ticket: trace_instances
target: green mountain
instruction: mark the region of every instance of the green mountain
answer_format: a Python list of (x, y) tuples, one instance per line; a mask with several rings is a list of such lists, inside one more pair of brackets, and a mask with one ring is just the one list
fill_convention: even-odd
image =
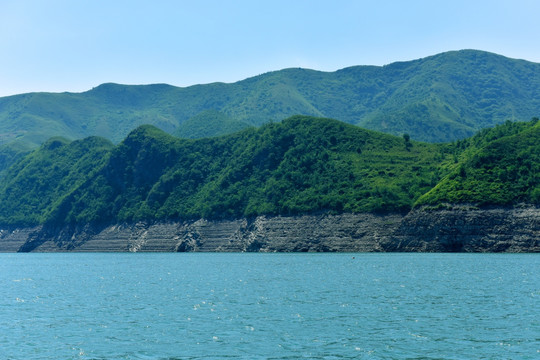
[(32, 151), (31, 145), (21, 142), (12, 142), (0, 146), (0, 179), (1, 179), (6, 170), (13, 164)]
[(461, 161), (438, 185), (418, 200), (417, 205), (433, 205), (440, 206), (445, 204), (468, 203), (479, 205), (510, 205), (520, 203), (540, 203), (540, 123), (537, 117), (526, 123), (516, 123), (508, 122), (493, 129), (486, 129), (473, 137), (457, 144), (458, 148), (466, 149), (460, 155)]
[(368, 130), (334, 120), (296, 115), (279, 123), (266, 124), (257, 129), (251, 128), (225, 136), (193, 140), (174, 137), (151, 125), (144, 125), (131, 132), (121, 143), (115, 146), (103, 138), (93, 137), (71, 142), (62, 138), (53, 138), (18, 162), (7, 171), (0, 190), (0, 224), (7, 225), (114, 223), (128, 221), (206, 218), (210, 219), (233, 218), (266, 214), (292, 215), (327, 211), (335, 213), (350, 212), (407, 212), (414, 206), (465, 203), (478, 206), (526, 203), (540, 204), (540, 124), (536, 118), (526, 123), (509, 122), (483, 131), (471, 138), (449, 144), (435, 144), (412, 141), (408, 136), (398, 137)]
[(8, 169), (0, 185), (1, 198), (0, 203), (0, 223), (24, 225), (30, 225), (41, 222), (44, 216), (58, 205), (62, 199), (80, 186), (98, 169), (102, 167), (104, 162), (114, 145), (107, 140), (96, 137), (92, 137), (71, 142), (63, 138), (53, 138), (44, 143), (40, 148), (32, 152)]
[[(52, 136), (62, 136), (68, 139), (78, 139), (89, 136), (101, 136), (117, 143), (136, 127), (150, 123), (170, 134), (187, 131), (188, 137), (198, 136), (205, 122), (215, 129), (208, 130), (211, 136), (226, 132), (241, 124), (260, 126), (271, 121), (276, 122), (296, 114), (335, 118), (351, 124), (396, 135), (408, 133), (413, 139), (432, 142), (443, 142), (470, 137), (478, 130), (511, 120), (527, 120), (536, 115), (540, 104), (540, 64), (517, 60), (481, 51), (465, 50), (445, 53), (418, 60), (394, 63), (386, 66), (356, 66), (333, 72), (325, 72), (303, 69), (287, 69), (268, 73), (231, 84), (217, 83), (180, 88), (167, 85), (128, 86), (113, 84), (104, 84), (84, 93), (32, 93), (0, 98), (0, 145), (18, 141), (35, 148)], [(217, 125), (220, 117), (228, 120), (226, 125)], [(202, 136), (209, 136), (204, 130)]]
[(241, 121), (233, 119), (222, 113), (214, 110), (206, 110), (180, 124), (174, 135), (184, 138), (197, 139), (201, 138), (212, 137), (230, 134), (243, 130), (251, 126), (250, 125)]
[(0, 192), (0, 224), (10, 224), (112, 222), (148, 219), (207, 218), (223, 218), (271, 214), (290, 214), (326, 211), (342, 212), (407, 211), (417, 198), (431, 189), (438, 181), (438, 164), (443, 158), (451, 159), (452, 154), (445, 152), (445, 146), (406, 141), (402, 138), (366, 130), (334, 120), (296, 116), (279, 123), (267, 124), (258, 129), (251, 128), (228, 136), (192, 140), (173, 137), (150, 125), (139, 127), (114, 148), (104, 139), (92, 138), (71, 142), (52, 139), (9, 169)]

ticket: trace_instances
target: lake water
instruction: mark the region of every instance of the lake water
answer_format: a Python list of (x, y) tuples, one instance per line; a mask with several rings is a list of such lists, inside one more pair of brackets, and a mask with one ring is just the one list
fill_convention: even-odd
[(0, 359), (361, 359), (540, 359), (540, 254), (211, 254), (205, 253), (161, 254), (101, 253), (71, 254), (0, 254)]

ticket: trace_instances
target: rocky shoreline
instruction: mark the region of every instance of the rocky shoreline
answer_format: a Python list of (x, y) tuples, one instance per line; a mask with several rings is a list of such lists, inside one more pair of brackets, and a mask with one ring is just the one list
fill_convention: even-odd
[(540, 208), (533, 206), (479, 209), (466, 206), (458, 206), (438, 210), (418, 209), (406, 214), (324, 214), (292, 216), (261, 216), (249, 219), (179, 221), (175, 222), (142, 223), (53, 227), (39, 226), (28, 228), (0, 228), (0, 252), (234, 252), (540, 252)]

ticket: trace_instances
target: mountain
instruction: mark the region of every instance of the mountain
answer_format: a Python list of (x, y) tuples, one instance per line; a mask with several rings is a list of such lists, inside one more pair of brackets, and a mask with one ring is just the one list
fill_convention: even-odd
[(93, 174), (95, 170), (100, 168), (113, 146), (111, 142), (102, 138), (93, 137), (72, 141), (57, 137), (49, 140), (40, 147), (17, 162), (5, 172), (5, 176), (0, 183), (1, 202), (0, 213), (0, 218), (7, 223), (15, 223), (21, 225), (28, 225), (39, 223), (44, 215), (66, 196), (77, 188)]
[(61, 138), (53, 138), (18, 162), (7, 171), (0, 190), (0, 225), (69, 224), (111, 224), (124, 222), (189, 219), (224, 219), (271, 215), (313, 214), (318, 212), (343, 213), (404, 213), (416, 206), (436, 207), (447, 204), (496, 205), (511, 206), (519, 203), (540, 204), (539, 157), (540, 124), (537, 118), (525, 123), (508, 122), (480, 133), (472, 138), (450, 144), (423, 143), (361, 128), (331, 119), (295, 116), (278, 123), (266, 124), (257, 129), (251, 128), (229, 135), (195, 140), (176, 138), (151, 125), (144, 125), (131, 132), (121, 143), (115, 146), (105, 139), (93, 137), (71, 142)]
[(390, 135), (366, 130), (334, 120), (297, 116), (278, 123), (267, 124), (257, 129), (252, 128), (227, 136), (192, 140), (173, 137), (151, 125), (142, 126), (131, 132), (124, 141), (114, 147), (106, 140), (94, 137), (72, 142), (58, 139), (50, 140), (8, 170), (0, 190), (0, 224), (27, 225), (41, 223), (104, 223), (142, 220), (208, 218), (214, 219), (271, 214), (295, 214), (322, 211), (347, 212), (408, 211), (418, 197), (430, 190), (438, 181), (438, 163), (446, 157), (449, 162), (452, 155), (445, 151), (446, 145), (419, 143)]
[(527, 120), (536, 115), (540, 104), (540, 64), (507, 58), (496, 54), (471, 50), (444, 53), (418, 60), (394, 63), (386, 66), (355, 66), (332, 72), (324, 72), (297, 68), (271, 72), (231, 84), (217, 83), (180, 88), (162, 84), (139, 86), (104, 84), (84, 93), (32, 93), (0, 98), (0, 145), (18, 141), (34, 148), (53, 136), (61, 136), (71, 140), (91, 136), (101, 136), (117, 143), (136, 127), (145, 124), (151, 124), (171, 134), (197, 128), (196, 122), (209, 123), (211, 135), (220, 135), (222, 130), (215, 120), (219, 118), (227, 119), (226, 132), (234, 126), (246, 124), (257, 126), (298, 114), (334, 118), (363, 127), (396, 135), (407, 133), (416, 141), (443, 142), (470, 137), (478, 130), (511, 120)]
[(458, 146), (464, 148), (458, 165), (436, 186), (418, 200), (417, 205), (431, 205), (440, 206), (445, 204), (468, 203), (479, 205), (509, 205), (519, 203), (540, 203), (540, 123), (538, 118), (534, 118), (528, 123), (516, 123), (508, 122), (493, 129), (484, 130), (472, 138), (459, 143)]
[(214, 110), (206, 110), (180, 124), (174, 135), (184, 138), (194, 139), (219, 136), (234, 133), (250, 127), (250, 125), (242, 121), (233, 119), (222, 113)]
[(1, 179), (6, 170), (13, 164), (29, 153), (33, 150), (29, 144), (21, 142), (12, 142), (0, 146), (0, 179)]

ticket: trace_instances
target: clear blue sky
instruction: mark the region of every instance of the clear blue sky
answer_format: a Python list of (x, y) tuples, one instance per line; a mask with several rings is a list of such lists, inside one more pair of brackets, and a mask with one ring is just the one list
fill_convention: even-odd
[(540, 62), (540, 0), (487, 1), (437, 0), (331, 0), (327, 1), (307, 0), (186, 0), (0, 0), (0, 96), (37, 91), (84, 91), (105, 82), (132, 84), (167, 83), (180, 86), (218, 81), (233, 82), (269, 71), (292, 67), (301, 67), (330, 71), (353, 65), (382, 65), (397, 61), (411, 60), (450, 50), (470, 48), (494, 52), (510, 57)]

